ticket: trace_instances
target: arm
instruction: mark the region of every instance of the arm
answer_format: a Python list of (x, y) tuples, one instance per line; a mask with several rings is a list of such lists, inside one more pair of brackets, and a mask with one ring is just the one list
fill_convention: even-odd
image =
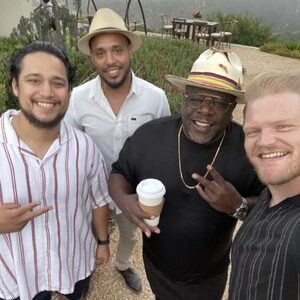
[(160, 107), (161, 110), (158, 117), (163, 117), (171, 115), (169, 103), (166, 95), (165, 92), (163, 92), (162, 99)]
[(115, 173), (112, 173), (109, 178), (108, 186), (110, 195), (113, 199), (117, 205), (131, 222), (135, 224), (144, 232), (147, 237), (151, 237), (151, 232), (159, 233), (160, 231), (158, 227), (152, 227), (146, 224), (142, 219), (151, 219), (156, 218), (142, 211), (138, 203), (138, 199), (136, 193), (132, 187), (123, 175)]
[[(108, 230), (108, 223), (109, 209), (108, 204), (107, 204), (100, 207), (93, 209), (92, 214), (92, 219), (94, 232), (97, 239), (101, 241), (105, 241), (109, 239)], [(99, 245), (99, 243), (97, 247), (96, 258), (97, 265), (104, 265), (108, 262), (110, 254), (108, 242), (107, 244)]]
[(48, 206), (34, 210), (31, 210), (41, 204), (38, 202), (32, 202), (32, 203), (22, 206), (16, 203), (7, 203), (0, 205), (0, 234), (5, 233), (16, 232), (21, 230), (25, 227), (28, 222), (37, 217), (49, 211), (53, 207)]

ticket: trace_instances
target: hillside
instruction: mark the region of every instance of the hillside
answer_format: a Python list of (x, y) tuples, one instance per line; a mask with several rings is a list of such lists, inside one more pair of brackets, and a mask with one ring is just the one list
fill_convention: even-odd
[[(280, 0), (250, 0), (252, 1), (244, 0), (173, 0), (141, 0), (146, 18), (147, 28), (159, 30), (161, 22), (160, 15), (165, 14), (172, 16), (192, 17), (192, 12), (196, 9), (201, 9), (204, 13), (204, 19), (210, 13), (218, 10), (224, 13), (246, 13), (251, 16), (261, 18), (264, 24), (271, 26), (274, 33), (281, 33), (286, 37), (292, 37), (300, 39), (300, 0), (288, 0), (284, 1)], [(127, 1), (121, 0), (94, 0), (98, 8), (103, 7), (109, 7), (115, 10), (122, 15), (124, 15)], [(130, 20), (136, 20), (141, 21), (142, 17), (137, 0), (132, 0), (130, 7)], [(86, 13), (87, 9), (85, 4), (89, 1), (83, 1), (82, 13)], [(93, 5), (90, 5), (90, 13), (94, 13)]]

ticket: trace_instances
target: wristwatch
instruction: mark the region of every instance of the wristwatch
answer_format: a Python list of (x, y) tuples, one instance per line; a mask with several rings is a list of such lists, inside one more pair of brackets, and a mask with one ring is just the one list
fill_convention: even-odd
[(242, 198), (242, 202), (241, 204), (231, 216), (238, 219), (243, 221), (246, 217), (248, 212), (248, 204), (247, 200), (243, 197)]
[(110, 240), (109, 239), (109, 234), (106, 240), (102, 240), (98, 239), (97, 240), (98, 245), (105, 245), (109, 244)]

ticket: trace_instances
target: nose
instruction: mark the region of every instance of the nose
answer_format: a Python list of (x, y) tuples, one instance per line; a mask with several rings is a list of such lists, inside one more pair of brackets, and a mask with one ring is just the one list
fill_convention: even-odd
[(276, 137), (274, 133), (271, 129), (265, 129), (261, 131), (258, 139), (257, 144), (261, 146), (270, 146), (275, 144), (276, 142)]
[(203, 113), (209, 114), (213, 113), (213, 111), (210, 100), (208, 99), (203, 99), (203, 100), (198, 102), (197, 111), (199, 111)]
[(106, 63), (109, 64), (110, 64), (114, 63), (115, 59), (114, 55), (112, 51), (108, 51), (106, 54)]
[(50, 83), (48, 82), (43, 82), (43, 83), (40, 87), (40, 92), (41, 96), (45, 97), (48, 98), (46, 97), (51, 97), (53, 94), (53, 89)]

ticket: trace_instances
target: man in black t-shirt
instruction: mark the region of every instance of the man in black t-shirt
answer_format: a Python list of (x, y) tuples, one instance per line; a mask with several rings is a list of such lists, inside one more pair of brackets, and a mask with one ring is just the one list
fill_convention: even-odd
[(229, 294), (229, 299), (234, 300), (281, 300), (300, 300), (300, 162), (300, 72), (297, 73), (267, 73), (257, 76), (248, 87), (246, 93), (247, 103), (246, 107), (244, 128), (245, 136), (245, 148), (250, 161), (254, 165), (259, 177), (267, 186), (265, 190), (260, 196), (260, 201), (247, 218), (236, 236), (232, 250), (232, 271)]
[[(251, 196), (259, 195), (262, 186), (246, 157), (243, 146), (244, 138), (241, 126), (231, 121), (233, 111), (237, 102), (242, 103), (243, 95), (240, 86), (242, 82), (242, 67), (239, 59), (235, 53), (207, 50), (195, 62), (187, 79), (169, 75), (166, 79), (184, 92), (181, 117), (168, 117), (149, 122), (138, 129), (132, 137), (128, 138), (120, 153), (118, 161), (113, 164), (113, 170), (109, 180), (109, 187), (111, 196), (129, 219), (143, 230), (143, 254), (146, 273), (152, 289), (157, 299), (194, 299), (217, 300), (222, 298), (226, 283), (232, 234), (238, 217), (245, 217)], [(155, 178), (162, 181), (166, 188), (164, 207), (160, 217), (159, 227), (150, 227), (142, 219), (154, 218), (139, 207), (135, 190), (139, 182), (147, 178)]]

